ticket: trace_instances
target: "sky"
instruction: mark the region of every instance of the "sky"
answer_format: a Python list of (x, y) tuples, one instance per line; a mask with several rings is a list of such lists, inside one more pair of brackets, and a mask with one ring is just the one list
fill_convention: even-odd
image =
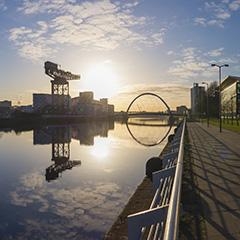
[(84, 91), (94, 91), (94, 99), (108, 98), (110, 103), (114, 104), (116, 110), (126, 110), (132, 99), (144, 92), (150, 92), (159, 95), (173, 110), (176, 106), (183, 105), (190, 107), (190, 89), (194, 83), (218, 81), (218, 68), (210, 67), (211, 63), (224, 64), (229, 64), (229, 68), (222, 68), (222, 79), (228, 75), (240, 76), (240, 33), (239, 29), (240, 11), (240, 0), (221, 0), (215, 1), (191, 0), (131, 0), (90, 0), (86, 1), (72, 0), (0, 0), (0, 100), (11, 100), (13, 104), (19, 104), (23, 105), (32, 104), (32, 93), (51, 93), (50, 79), (44, 72), (44, 61), (51, 61), (61, 65), (62, 69), (82, 76), (80, 80), (73, 80), (69, 83), (71, 97), (75, 97)]

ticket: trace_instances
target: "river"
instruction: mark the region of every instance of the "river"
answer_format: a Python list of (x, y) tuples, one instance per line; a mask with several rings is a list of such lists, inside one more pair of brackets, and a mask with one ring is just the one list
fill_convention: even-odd
[[(167, 138), (161, 141), (163, 137), (168, 135), (169, 127), (160, 125), (156, 126), (140, 124), (132, 124), (128, 125), (110, 121), (99, 121), (71, 125), (47, 126), (40, 126), (35, 129), (27, 130), (7, 129), (0, 131), (0, 240), (12, 239), (16, 240), (23, 239), (39, 239), (89, 240), (101, 239), (111, 226), (145, 175), (145, 162), (153, 156), (158, 156), (167, 142)], [(159, 143), (155, 146), (154, 142)]]

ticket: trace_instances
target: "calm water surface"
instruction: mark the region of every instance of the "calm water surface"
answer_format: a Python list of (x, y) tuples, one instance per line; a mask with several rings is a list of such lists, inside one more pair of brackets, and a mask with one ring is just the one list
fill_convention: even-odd
[(0, 131), (0, 240), (11, 239), (62, 239), (66, 240), (83, 239), (101, 239), (111, 226), (138, 185), (142, 180), (145, 174), (145, 163), (150, 157), (159, 155), (166, 142), (166, 138), (160, 145), (149, 147), (143, 145), (156, 141), (166, 135), (169, 127), (159, 126), (148, 126), (128, 125), (111, 122), (100, 122), (96, 123), (83, 123), (78, 125), (60, 126), (44, 126), (30, 131)]

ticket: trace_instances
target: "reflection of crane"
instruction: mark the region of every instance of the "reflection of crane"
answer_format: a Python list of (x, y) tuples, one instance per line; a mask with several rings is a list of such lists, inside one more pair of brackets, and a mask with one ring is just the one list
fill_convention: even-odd
[(72, 169), (73, 167), (81, 164), (81, 161), (74, 160), (69, 160), (70, 156), (70, 146), (71, 136), (69, 127), (54, 127), (52, 131), (52, 161), (54, 161), (54, 164), (53, 164), (46, 169), (46, 173), (45, 176), (47, 181), (56, 180), (59, 176), (59, 174), (68, 169)]
[(46, 169), (46, 174), (45, 174), (47, 182), (48, 181), (49, 181), (57, 179), (59, 176), (59, 174), (68, 169), (72, 169), (73, 167), (81, 164), (81, 161), (76, 161), (70, 160), (66, 158), (59, 158), (57, 162), (55, 158), (55, 163), (50, 166)]
[(56, 110), (63, 112), (69, 108), (69, 85), (68, 81), (71, 80), (75, 80), (80, 79), (80, 75), (73, 74), (70, 72), (59, 69), (59, 65), (55, 63), (48, 61), (44, 62), (45, 73), (52, 78), (51, 83), (52, 104)]

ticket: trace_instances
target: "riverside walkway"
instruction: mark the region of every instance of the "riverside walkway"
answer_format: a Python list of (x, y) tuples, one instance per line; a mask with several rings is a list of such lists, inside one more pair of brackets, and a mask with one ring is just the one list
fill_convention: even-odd
[(196, 183), (196, 188), (199, 193), (201, 202), (199, 212), (200, 210), (204, 221), (204, 230), (205, 239), (218, 240), (224, 239), (231, 240), (235, 240), (240, 239), (240, 134), (223, 129), (221, 134), (219, 128), (211, 125), (207, 128), (206, 123), (194, 123), (188, 122), (187, 126), (189, 138), (190, 150), (190, 154), (193, 166), (193, 173)]

